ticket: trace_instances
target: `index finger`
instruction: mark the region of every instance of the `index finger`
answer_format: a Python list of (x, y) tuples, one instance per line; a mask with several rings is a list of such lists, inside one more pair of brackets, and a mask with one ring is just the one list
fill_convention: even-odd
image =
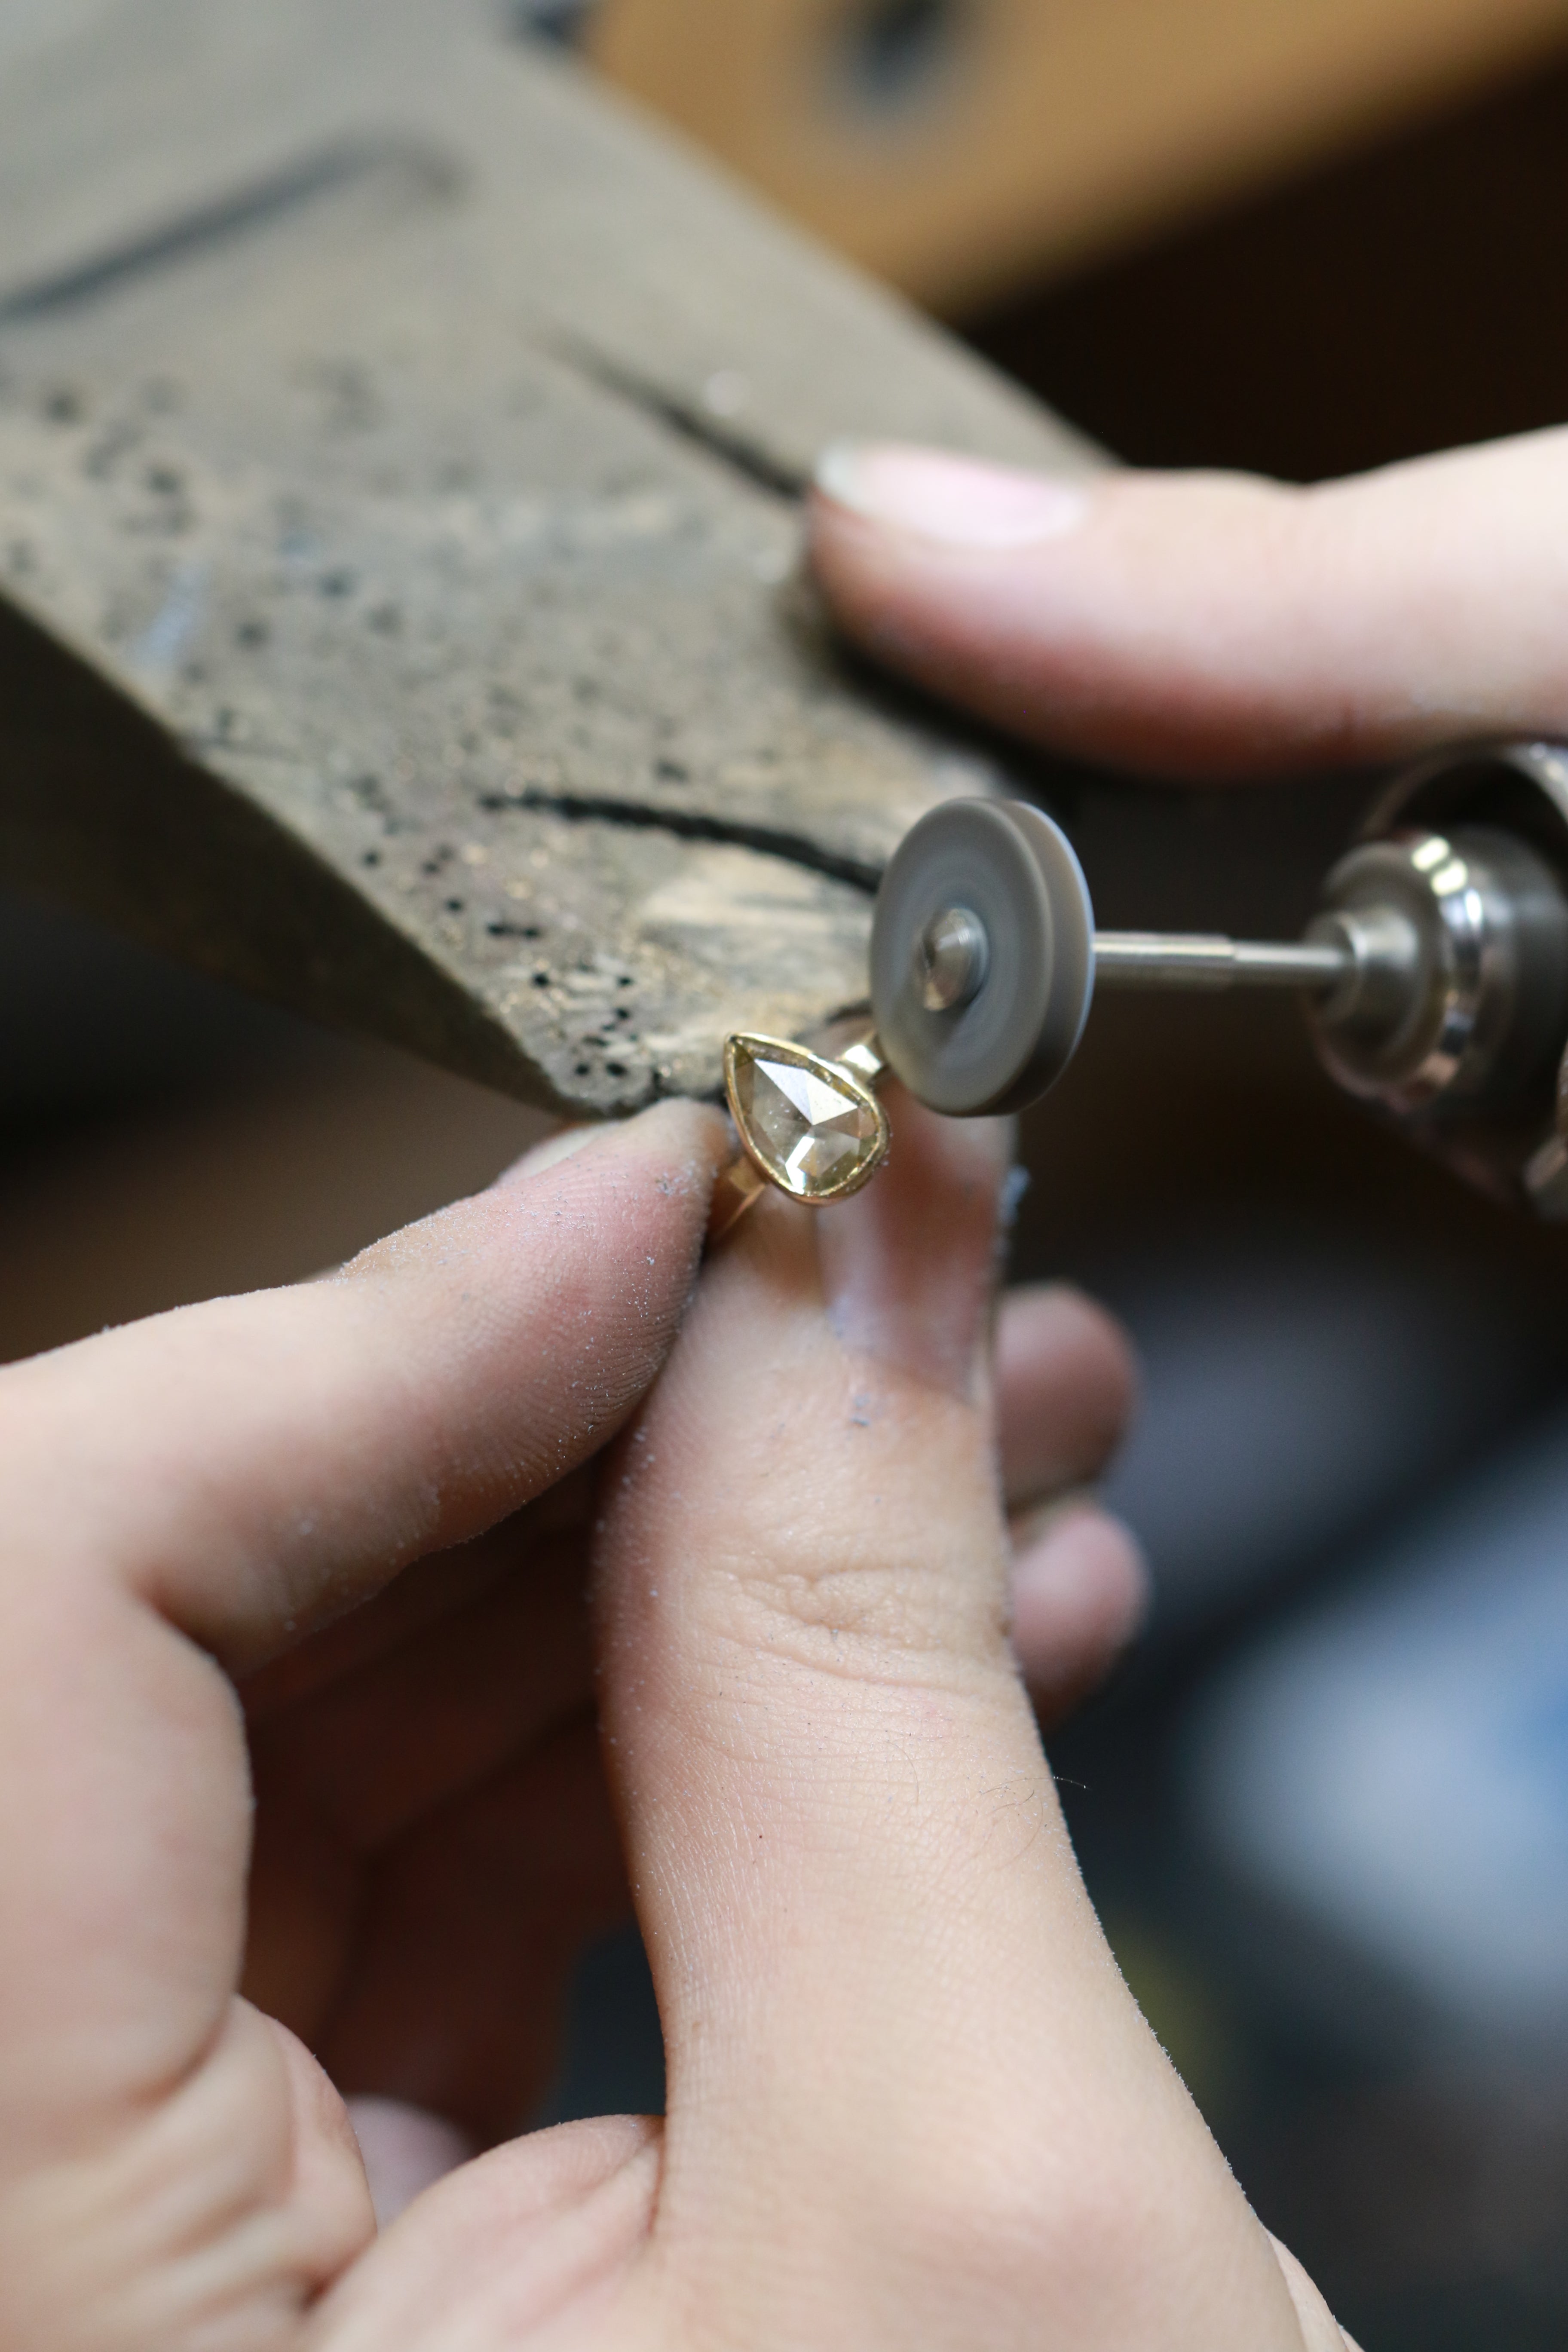
[[(477, 1535), (598, 1447), (652, 1379), (680, 1318), (701, 1246), (712, 1168), (725, 1132), (716, 1115), (676, 1105), (595, 1137), (572, 1157), (504, 1183), (379, 1245), (331, 1281), (190, 1308), (0, 1373), (0, 1478), (8, 1537), (0, 1578), (0, 1863), (8, 1898), (0, 1948), (0, 2179), (81, 2145), (107, 2146), (188, 2083), (199, 2114), (215, 2074), (201, 2065), (232, 2005), (244, 1934), (250, 1794), (234, 1694), (211, 1660), (235, 1673), (375, 1591), (418, 1554)], [(276, 2087), (247, 2027), (243, 2101), (223, 2128), (237, 2162), (265, 2165)]]
[(586, 1138), (583, 1148), (393, 1235), (321, 1283), (184, 1309), (0, 1371), (0, 1475), (7, 1493), (9, 1550), (14, 1563), (113, 1559), (132, 1589), (235, 1671), (244, 1671), (320, 1621), (344, 1612), (417, 1556), (475, 1536), (559, 1479), (603, 1444), (651, 1381), (682, 1313), (700, 1255), (708, 1195), (725, 1132), (716, 1114), (677, 1103)]
[(1403, 757), (1458, 737), (1568, 732), (1560, 623), (1568, 564), (1556, 522), (1568, 484), (1568, 434), (1559, 428), (1304, 489), (1236, 475), (1114, 473), (1059, 481), (913, 449), (873, 446), (828, 453), (812, 512), (816, 570), (845, 627), (876, 656), (1036, 742), (1138, 770), (1178, 777), (1220, 779)]

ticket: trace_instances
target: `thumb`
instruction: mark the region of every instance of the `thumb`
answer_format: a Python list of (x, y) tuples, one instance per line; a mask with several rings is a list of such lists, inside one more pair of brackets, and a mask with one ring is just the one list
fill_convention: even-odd
[[(1001, 1133), (933, 1119), (905, 1103), (895, 1111), (895, 1162), (860, 1199), (818, 1217), (770, 1198), (710, 1267), (664, 1378), (608, 1475), (599, 1542), (605, 1736), (666, 2030), (670, 2095), (656, 2235), (678, 2263), (697, 2263), (711, 2341), (964, 2344), (985, 2309), (991, 2342), (1299, 2345), (1277, 2264), (1116, 1973), (1079, 1880), (1005, 1635), (1006, 1539), (997, 1493), (984, 1360)], [(1128, 2335), (1099, 2258), (1127, 2216), (1169, 2248), (1174, 2305)], [(1215, 2210), (1212, 2258), (1191, 2251), (1194, 2196)], [(1059, 2336), (1006, 2301), (1055, 2294)]]
[(812, 512), (816, 573), (846, 628), (875, 656), (1031, 740), (1059, 750), (1172, 776), (1218, 778), (1401, 757), (1456, 737), (1568, 732), (1568, 677), (1561, 659), (1568, 560), (1556, 522), (1568, 485), (1568, 431), (1555, 429), (1305, 489), (1238, 476), (1114, 474), (1057, 481), (901, 446), (843, 446), (824, 458)]

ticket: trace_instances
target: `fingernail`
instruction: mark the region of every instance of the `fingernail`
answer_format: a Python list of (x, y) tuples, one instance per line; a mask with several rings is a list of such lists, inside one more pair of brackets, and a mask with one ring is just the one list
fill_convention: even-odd
[(828, 500), (858, 515), (942, 543), (978, 549), (1005, 550), (1060, 537), (1077, 528), (1089, 511), (1090, 493), (1079, 484), (931, 451), (900, 446), (838, 442), (824, 452), (816, 470), (816, 488)]
[(510, 1167), (499, 1181), (504, 1184), (530, 1180), (598, 1140), (613, 1130), (608, 1123), (588, 1123), (564, 1128), (532, 1149)]

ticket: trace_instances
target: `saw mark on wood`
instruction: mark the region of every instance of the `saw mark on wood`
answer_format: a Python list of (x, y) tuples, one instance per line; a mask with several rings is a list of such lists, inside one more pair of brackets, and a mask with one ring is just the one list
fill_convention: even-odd
[(550, 792), (536, 786), (479, 794), (478, 805), (490, 813), (514, 808), (553, 814), (572, 822), (600, 823), (626, 829), (660, 831), (677, 838), (749, 849), (841, 882), (874, 897), (880, 886), (883, 867), (832, 852), (805, 835), (689, 811), (662, 808), (616, 798)]
[(431, 194), (447, 194), (461, 182), (460, 166), (436, 148), (405, 137), (335, 142), (299, 157), (277, 172), (216, 196), (137, 236), (87, 256), (58, 270), (0, 293), (0, 327), (36, 320), (89, 303), (102, 295), (263, 227), (331, 193), (386, 171), (405, 176)]
[(700, 448), (752, 485), (772, 496), (798, 505), (810, 487), (805, 475), (784, 464), (741, 434), (727, 428), (700, 406), (637, 374), (623, 364), (576, 338), (555, 337), (543, 346), (551, 355), (580, 375)]

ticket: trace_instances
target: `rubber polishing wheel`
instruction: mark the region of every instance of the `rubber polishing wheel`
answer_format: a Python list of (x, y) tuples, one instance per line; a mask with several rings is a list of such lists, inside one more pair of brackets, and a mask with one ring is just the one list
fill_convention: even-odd
[[(1079, 862), (1061, 829), (1032, 804), (973, 799), (945, 803), (917, 823), (897, 849), (886, 871), (877, 906), (871, 948), (872, 1003), (882, 1052), (896, 1075), (921, 1102), (942, 1114), (960, 1117), (1020, 1111), (1046, 1093), (1070, 1062), (1080, 1037), (1094, 991), (1093, 911)], [(972, 1000), (946, 1010), (930, 1011), (923, 1001), (920, 943), (932, 918), (957, 907), (978, 918), (989, 943), (984, 977)]]

